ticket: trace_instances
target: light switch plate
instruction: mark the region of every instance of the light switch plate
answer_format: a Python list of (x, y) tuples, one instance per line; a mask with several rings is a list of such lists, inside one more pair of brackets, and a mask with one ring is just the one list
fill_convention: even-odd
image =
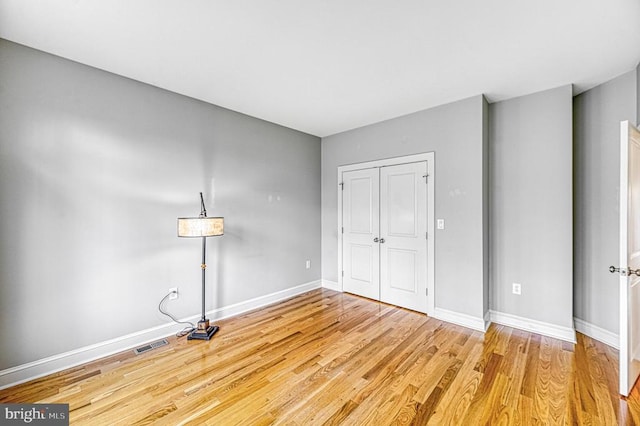
[(520, 295), (521, 295), (521, 284), (519, 283), (512, 283), (512, 290), (513, 294)]
[(445, 228), (445, 223), (444, 219), (437, 219), (437, 229), (442, 230), (446, 229)]

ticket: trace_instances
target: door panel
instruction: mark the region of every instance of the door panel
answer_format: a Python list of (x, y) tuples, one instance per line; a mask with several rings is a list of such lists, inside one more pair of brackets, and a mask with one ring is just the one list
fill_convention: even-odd
[(349, 180), (350, 189), (349, 208), (349, 218), (350, 230), (353, 233), (368, 234), (373, 234), (373, 216), (374, 212), (372, 208), (373, 204), (374, 189), (374, 184), (373, 179), (368, 175), (363, 177), (355, 177)]
[(388, 204), (388, 236), (409, 237), (415, 237), (417, 233), (417, 215), (415, 179), (414, 173), (398, 173), (387, 176), (387, 188), (388, 186), (386, 201)]
[(620, 393), (627, 397), (640, 374), (640, 201), (640, 132), (627, 121), (621, 123), (621, 167), (620, 190), (620, 266), (623, 271), (620, 275)]
[(373, 248), (369, 245), (352, 244), (350, 248), (351, 271), (349, 278), (363, 282), (371, 282), (375, 267), (373, 264), (373, 255), (372, 250), (378, 248)]
[(379, 253), (378, 244), (373, 239), (378, 237), (379, 223), (379, 174), (377, 168), (344, 172), (342, 177), (343, 185), (343, 277), (343, 290), (351, 293), (378, 300), (380, 296), (379, 279)]
[(388, 284), (391, 289), (396, 290), (401, 290), (412, 293), (416, 293), (418, 288), (417, 277), (416, 271), (418, 267), (415, 251), (411, 250), (387, 249), (388, 265), (387, 264), (388, 271), (387, 276), (389, 281)]
[(380, 294), (382, 301), (426, 313), (427, 309), (427, 234), (427, 187), (426, 182), (427, 166), (426, 162), (413, 163), (381, 167), (380, 172)]

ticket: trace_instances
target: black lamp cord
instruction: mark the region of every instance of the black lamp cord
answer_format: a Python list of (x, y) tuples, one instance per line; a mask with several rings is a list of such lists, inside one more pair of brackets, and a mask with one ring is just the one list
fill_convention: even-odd
[(158, 307), (159, 312), (167, 316), (177, 324), (189, 324), (189, 326), (185, 328), (176, 334), (177, 338), (183, 337), (196, 329), (195, 324), (185, 321), (181, 321), (177, 319), (172, 315), (162, 309), (162, 305), (166, 300), (174, 292), (171, 292), (166, 295), (162, 299), (159, 304)]

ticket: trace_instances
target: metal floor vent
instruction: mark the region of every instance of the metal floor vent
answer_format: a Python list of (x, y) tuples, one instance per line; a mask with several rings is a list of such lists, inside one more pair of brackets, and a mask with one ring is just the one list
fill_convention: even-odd
[(137, 355), (162, 346), (168, 345), (168, 341), (166, 339), (163, 339), (156, 341), (146, 345), (134, 349), (135, 354)]

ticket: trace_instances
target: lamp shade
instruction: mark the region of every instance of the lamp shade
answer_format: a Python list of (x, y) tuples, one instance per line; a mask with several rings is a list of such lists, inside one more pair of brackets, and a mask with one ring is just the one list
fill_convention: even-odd
[(178, 237), (203, 237), (220, 236), (224, 234), (224, 217), (191, 217), (189, 218), (178, 218)]

